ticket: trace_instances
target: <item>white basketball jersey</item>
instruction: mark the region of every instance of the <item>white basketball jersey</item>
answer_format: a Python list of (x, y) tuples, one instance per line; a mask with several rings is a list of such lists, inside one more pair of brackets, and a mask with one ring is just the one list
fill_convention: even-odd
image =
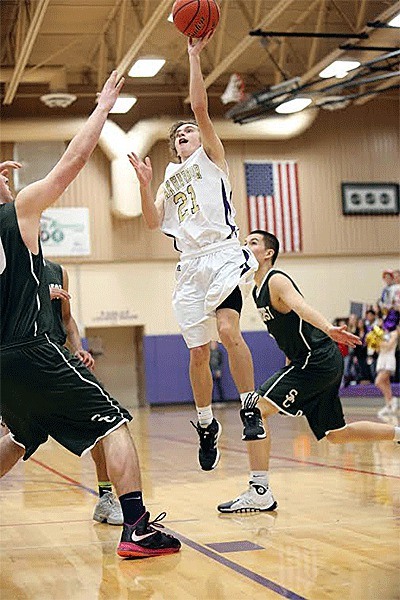
[(238, 228), (234, 220), (235, 211), (231, 201), (231, 187), (228, 177), (216, 164), (211, 161), (201, 145), (183, 164), (169, 163), (165, 171), (164, 188), (164, 218), (160, 229), (167, 235), (173, 237), (175, 248), (182, 253), (191, 253), (203, 249), (210, 244), (214, 244), (228, 239), (237, 238)]

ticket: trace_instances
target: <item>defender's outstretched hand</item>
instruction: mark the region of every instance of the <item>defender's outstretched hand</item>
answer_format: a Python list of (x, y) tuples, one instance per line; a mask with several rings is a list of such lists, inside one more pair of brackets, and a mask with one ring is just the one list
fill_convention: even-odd
[(128, 156), (129, 161), (135, 170), (140, 184), (141, 186), (145, 186), (149, 185), (152, 179), (152, 167), (151, 162), (149, 157), (145, 157), (143, 162), (135, 153), (131, 152)]
[(362, 343), (361, 339), (357, 336), (347, 331), (346, 330), (348, 326), (344, 325), (339, 327), (332, 326), (330, 330), (327, 333), (332, 340), (338, 343), (345, 344), (353, 348), (357, 345), (361, 345)]
[(124, 77), (122, 77), (118, 80), (119, 76), (116, 70), (114, 70), (109, 77), (105, 83), (101, 91), (98, 95), (98, 106), (105, 109), (109, 112), (113, 107), (116, 101), (123, 86), (125, 81)]

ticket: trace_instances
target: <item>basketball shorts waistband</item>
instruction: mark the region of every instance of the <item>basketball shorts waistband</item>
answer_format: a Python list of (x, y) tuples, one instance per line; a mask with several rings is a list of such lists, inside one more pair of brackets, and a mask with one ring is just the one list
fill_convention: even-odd
[(47, 336), (45, 334), (32, 338), (28, 338), (22, 339), (10, 344), (0, 345), (0, 351), (3, 352), (10, 350), (14, 350), (20, 347), (25, 347), (36, 346), (42, 344), (48, 340)]

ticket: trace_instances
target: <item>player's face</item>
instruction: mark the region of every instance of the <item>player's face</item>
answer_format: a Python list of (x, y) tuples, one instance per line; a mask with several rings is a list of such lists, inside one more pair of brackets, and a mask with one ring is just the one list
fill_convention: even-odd
[(12, 202), (13, 200), (12, 194), (8, 184), (8, 180), (7, 176), (3, 173), (0, 173), (0, 204), (3, 204)]
[(263, 237), (261, 234), (251, 234), (245, 238), (245, 245), (250, 248), (258, 262), (260, 266), (266, 261), (267, 255), (268, 250), (266, 250)]
[(201, 144), (199, 128), (197, 126), (190, 124), (182, 124), (177, 130), (175, 134), (175, 147), (177, 154), (180, 158), (183, 161), (193, 154), (193, 152), (199, 148)]

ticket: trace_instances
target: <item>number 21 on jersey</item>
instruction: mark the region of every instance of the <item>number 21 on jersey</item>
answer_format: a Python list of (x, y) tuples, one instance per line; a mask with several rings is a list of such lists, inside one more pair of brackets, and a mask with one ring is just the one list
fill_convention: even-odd
[(193, 214), (197, 213), (200, 209), (199, 205), (197, 204), (196, 197), (193, 187), (189, 185), (186, 190), (186, 192), (181, 191), (174, 195), (173, 200), (177, 206), (178, 210), (178, 215), (179, 223), (186, 219), (189, 214)]

